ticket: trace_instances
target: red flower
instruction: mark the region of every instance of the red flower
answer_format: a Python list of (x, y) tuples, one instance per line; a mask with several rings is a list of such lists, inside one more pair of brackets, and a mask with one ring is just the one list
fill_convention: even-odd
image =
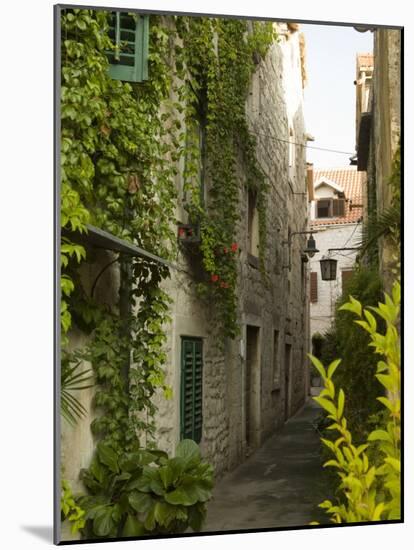
[(227, 254), (228, 252), (228, 248), (226, 247), (225, 246), (223, 250), (225, 251), (223, 252)]
[(186, 233), (184, 228), (182, 227), (180, 227), (178, 233), (180, 237), (183, 237), (185, 234)]
[(212, 274), (211, 277), (211, 281), (213, 282), (217, 282), (219, 280), (219, 276), (216, 274)]
[(236, 252), (238, 249), (238, 244), (236, 243), (232, 243), (231, 248), (232, 252)]

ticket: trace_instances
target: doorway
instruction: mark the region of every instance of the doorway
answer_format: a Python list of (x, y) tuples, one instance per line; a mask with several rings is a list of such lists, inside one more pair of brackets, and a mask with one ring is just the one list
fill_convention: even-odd
[(260, 354), (259, 349), (260, 331), (259, 327), (247, 325), (246, 330), (246, 357), (245, 380), (245, 436), (246, 446), (252, 448), (257, 447), (260, 441), (259, 435), (260, 411)]

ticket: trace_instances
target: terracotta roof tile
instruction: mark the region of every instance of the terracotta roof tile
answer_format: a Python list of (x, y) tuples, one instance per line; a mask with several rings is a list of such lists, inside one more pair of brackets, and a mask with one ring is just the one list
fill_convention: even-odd
[(324, 177), (334, 182), (344, 189), (345, 198), (347, 199), (345, 205), (345, 216), (343, 217), (316, 219), (311, 221), (311, 226), (330, 225), (336, 225), (350, 223), (355, 223), (360, 219), (363, 214), (363, 185), (366, 180), (366, 172), (357, 171), (356, 167), (348, 167), (335, 169), (317, 170), (314, 173), (314, 185), (316, 186), (320, 178)]

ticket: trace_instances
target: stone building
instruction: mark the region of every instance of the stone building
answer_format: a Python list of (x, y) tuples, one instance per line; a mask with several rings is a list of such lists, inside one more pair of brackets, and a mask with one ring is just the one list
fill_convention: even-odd
[[(314, 195), (315, 199), (311, 201), (311, 229), (319, 232), (314, 235), (318, 252), (310, 260), (310, 332), (312, 336), (317, 333), (323, 334), (330, 328), (334, 318), (336, 301), (340, 296), (346, 284), (347, 279), (352, 273), (358, 250), (351, 250), (357, 247), (361, 238), (362, 220), (364, 211), (362, 202), (364, 185), (366, 180), (365, 174), (359, 171), (354, 167), (341, 168), (315, 171)], [(335, 281), (322, 281), (320, 270), (320, 258), (329, 256), (337, 260), (337, 276)]]
[[(367, 181), (365, 198), (368, 208), (368, 216), (375, 217), (391, 205), (393, 191), (389, 184), (394, 156), (399, 146), (401, 134), (401, 30), (378, 29), (374, 31), (374, 54), (361, 54), (357, 56), (357, 93), (356, 110), (357, 132), (357, 162), (358, 170), (367, 172)], [(381, 238), (378, 243), (378, 258), (371, 258), (371, 261), (378, 261), (385, 287), (389, 289), (392, 278), (393, 246), (385, 239)], [(360, 94), (365, 89), (365, 101), (359, 101)], [(368, 91), (362, 80), (370, 82)], [(366, 67), (361, 67), (365, 59)]]
[[(173, 388), (173, 398), (170, 402), (160, 401), (158, 421), (160, 446), (172, 451), (181, 437), (183, 407), (182, 370), (186, 351), (190, 348), (202, 367), (199, 408), (196, 413), (201, 430), (199, 440), (203, 454), (214, 466), (217, 475), (237, 465), (303, 405), (307, 391), (306, 369), (308, 345), (308, 307), (307, 270), (300, 249), (305, 247), (305, 237), (297, 235), (293, 240), (291, 269), (287, 265), (288, 252), (286, 244), (289, 232), (304, 231), (307, 227), (307, 192), (305, 148), (293, 143), (303, 144), (306, 140), (303, 112), (303, 35), (283, 24), (276, 24), (280, 40), (273, 44), (264, 61), (259, 63), (253, 76), (246, 111), (253, 132), (257, 137), (257, 158), (269, 181), (270, 189), (267, 205), (267, 248), (265, 252), (268, 263), (269, 282), (265, 282), (258, 268), (258, 217), (253, 197), (245, 190), (240, 193), (239, 204), (241, 219), (237, 232), (240, 253), (238, 261), (238, 322), (241, 328), (240, 336), (226, 342), (224, 353), (217, 345), (217, 336), (210, 323), (211, 313), (197, 297), (194, 281), (182, 271), (174, 273), (167, 289), (174, 299), (169, 346), (168, 380)], [(179, 259), (184, 271), (191, 272), (191, 258), (182, 255)], [(239, 171), (243, 179), (243, 164)]]
[[(199, 443), (204, 457), (214, 465), (216, 477), (240, 463), (304, 404), (308, 391), (306, 354), (309, 348), (308, 311), (309, 307), (306, 259), (301, 251), (305, 248), (306, 235), (294, 234), (291, 246), (286, 245), (290, 234), (307, 231), (308, 191), (306, 173), (306, 136), (303, 112), (303, 91), (305, 75), (304, 38), (295, 26), (275, 23), (279, 38), (270, 48), (265, 58), (257, 62), (245, 108), (251, 131), (257, 138), (256, 156), (269, 184), (266, 206), (267, 217), (265, 258), (268, 278), (264, 278), (259, 268), (258, 255), (259, 222), (255, 198), (244, 185), (243, 161), (237, 168), (240, 179), (238, 203), (240, 222), (237, 227), (238, 258), (237, 271), (237, 318), (241, 334), (219, 346), (217, 331), (211, 322), (214, 313), (197, 294), (197, 268), (192, 257), (182, 249), (164, 287), (172, 299), (171, 324), (165, 327), (168, 335), (166, 371), (167, 382), (173, 389), (172, 400), (157, 397), (158, 412), (155, 419), (158, 447), (172, 453), (186, 432), (185, 423), (190, 421), (192, 437)], [(74, 428), (62, 423), (62, 461), (66, 478), (76, 490), (80, 488), (78, 478), (79, 470), (88, 466), (95, 446), (88, 426), (95, 415), (92, 405), (93, 389), (82, 391), (81, 399), (89, 414)], [(96, 277), (113, 257), (113, 252), (105, 251), (105, 236), (98, 231), (89, 235), (88, 261), (80, 268), (86, 292), (94, 292), (95, 299), (116, 304), (119, 288), (119, 269), (116, 263), (104, 271), (96, 285)], [(177, 224), (184, 224), (188, 221), (182, 204), (181, 165), (179, 164), (177, 180), (179, 199), (176, 210)], [(88, 339), (75, 326), (70, 335), (71, 348), (83, 345)], [(192, 370), (190, 389), (185, 386), (185, 368)], [(119, 250), (128, 248), (129, 244), (116, 241)]]

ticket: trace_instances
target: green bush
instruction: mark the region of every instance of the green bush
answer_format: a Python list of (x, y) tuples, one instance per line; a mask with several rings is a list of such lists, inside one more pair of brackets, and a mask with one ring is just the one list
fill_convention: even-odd
[[(385, 295), (385, 303), (379, 303), (377, 307), (363, 308), (360, 302), (351, 296), (350, 301), (342, 305), (341, 310), (350, 312), (358, 317), (354, 324), (362, 327), (369, 338), (368, 344), (377, 356), (381, 355), (381, 360), (377, 362), (375, 377), (383, 391), (377, 399), (382, 406), (382, 415), (378, 417), (379, 424), (369, 433), (363, 445), (354, 444), (354, 438), (345, 414), (345, 394), (342, 388), (337, 392), (333, 379), (341, 360), (334, 360), (326, 370), (317, 357), (311, 356), (312, 362), (324, 381), (324, 389), (319, 396), (314, 398), (326, 412), (330, 423), (328, 429), (338, 437), (333, 440), (322, 438), (322, 441), (333, 457), (325, 463), (324, 467), (333, 467), (340, 479), (337, 504), (327, 500), (319, 506), (327, 511), (333, 523), (390, 520), (400, 519), (400, 493), (401, 489), (400, 476), (400, 443), (401, 439), (400, 416), (400, 340), (398, 332), (400, 305), (400, 286), (398, 282), (393, 285), (392, 296)], [(383, 331), (379, 329), (377, 319), (385, 326)], [(376, 313), (377, 318), (370, 312)]]
[(153, 533), (159, 534), (184, 532), (188, 527), (199, 532), (206, 513), (206, 503), (210, 498), (213, 485), (213, 473), (210, 465), (202, 461), (198, 446), (193, 440), (183, 440), (178, 444), (175, 457), (170, 459), (164, 451), (138, 449), (132, 452), (116, 451), (107, 444), (100, 442), (89, 470), (82, 470), (81, 477), (90, 494), (79, 498), (78, 503), (86, 512), (86, 525), (83, 533), (86, 538), (142, 536)]
[(369, 335), (357, 327), (352, 321), (352, 313), (341, 307), (351, 295), (364, 306), (376, 303), (382, 298), (382, 287), (378, 272), (363, 267), (359, 267), (347, 284), (346, 290), (337, 305), (333, 328), (324, 334), (320, 359), (324, 364), (328, 364), (338, 357), (342, 357), (342, 367), (336, 371), (333, 380), (336, 386), (347, 388), (347, 410), (349, 426), (357, 440), (362, 440), (366, 434), (364, 427), (366, 427), (370, 416), (378, 414), (380, 408), (376, 397), (382, 388), (375, 376), (377, 359), (373, 350), (369, 345)]

